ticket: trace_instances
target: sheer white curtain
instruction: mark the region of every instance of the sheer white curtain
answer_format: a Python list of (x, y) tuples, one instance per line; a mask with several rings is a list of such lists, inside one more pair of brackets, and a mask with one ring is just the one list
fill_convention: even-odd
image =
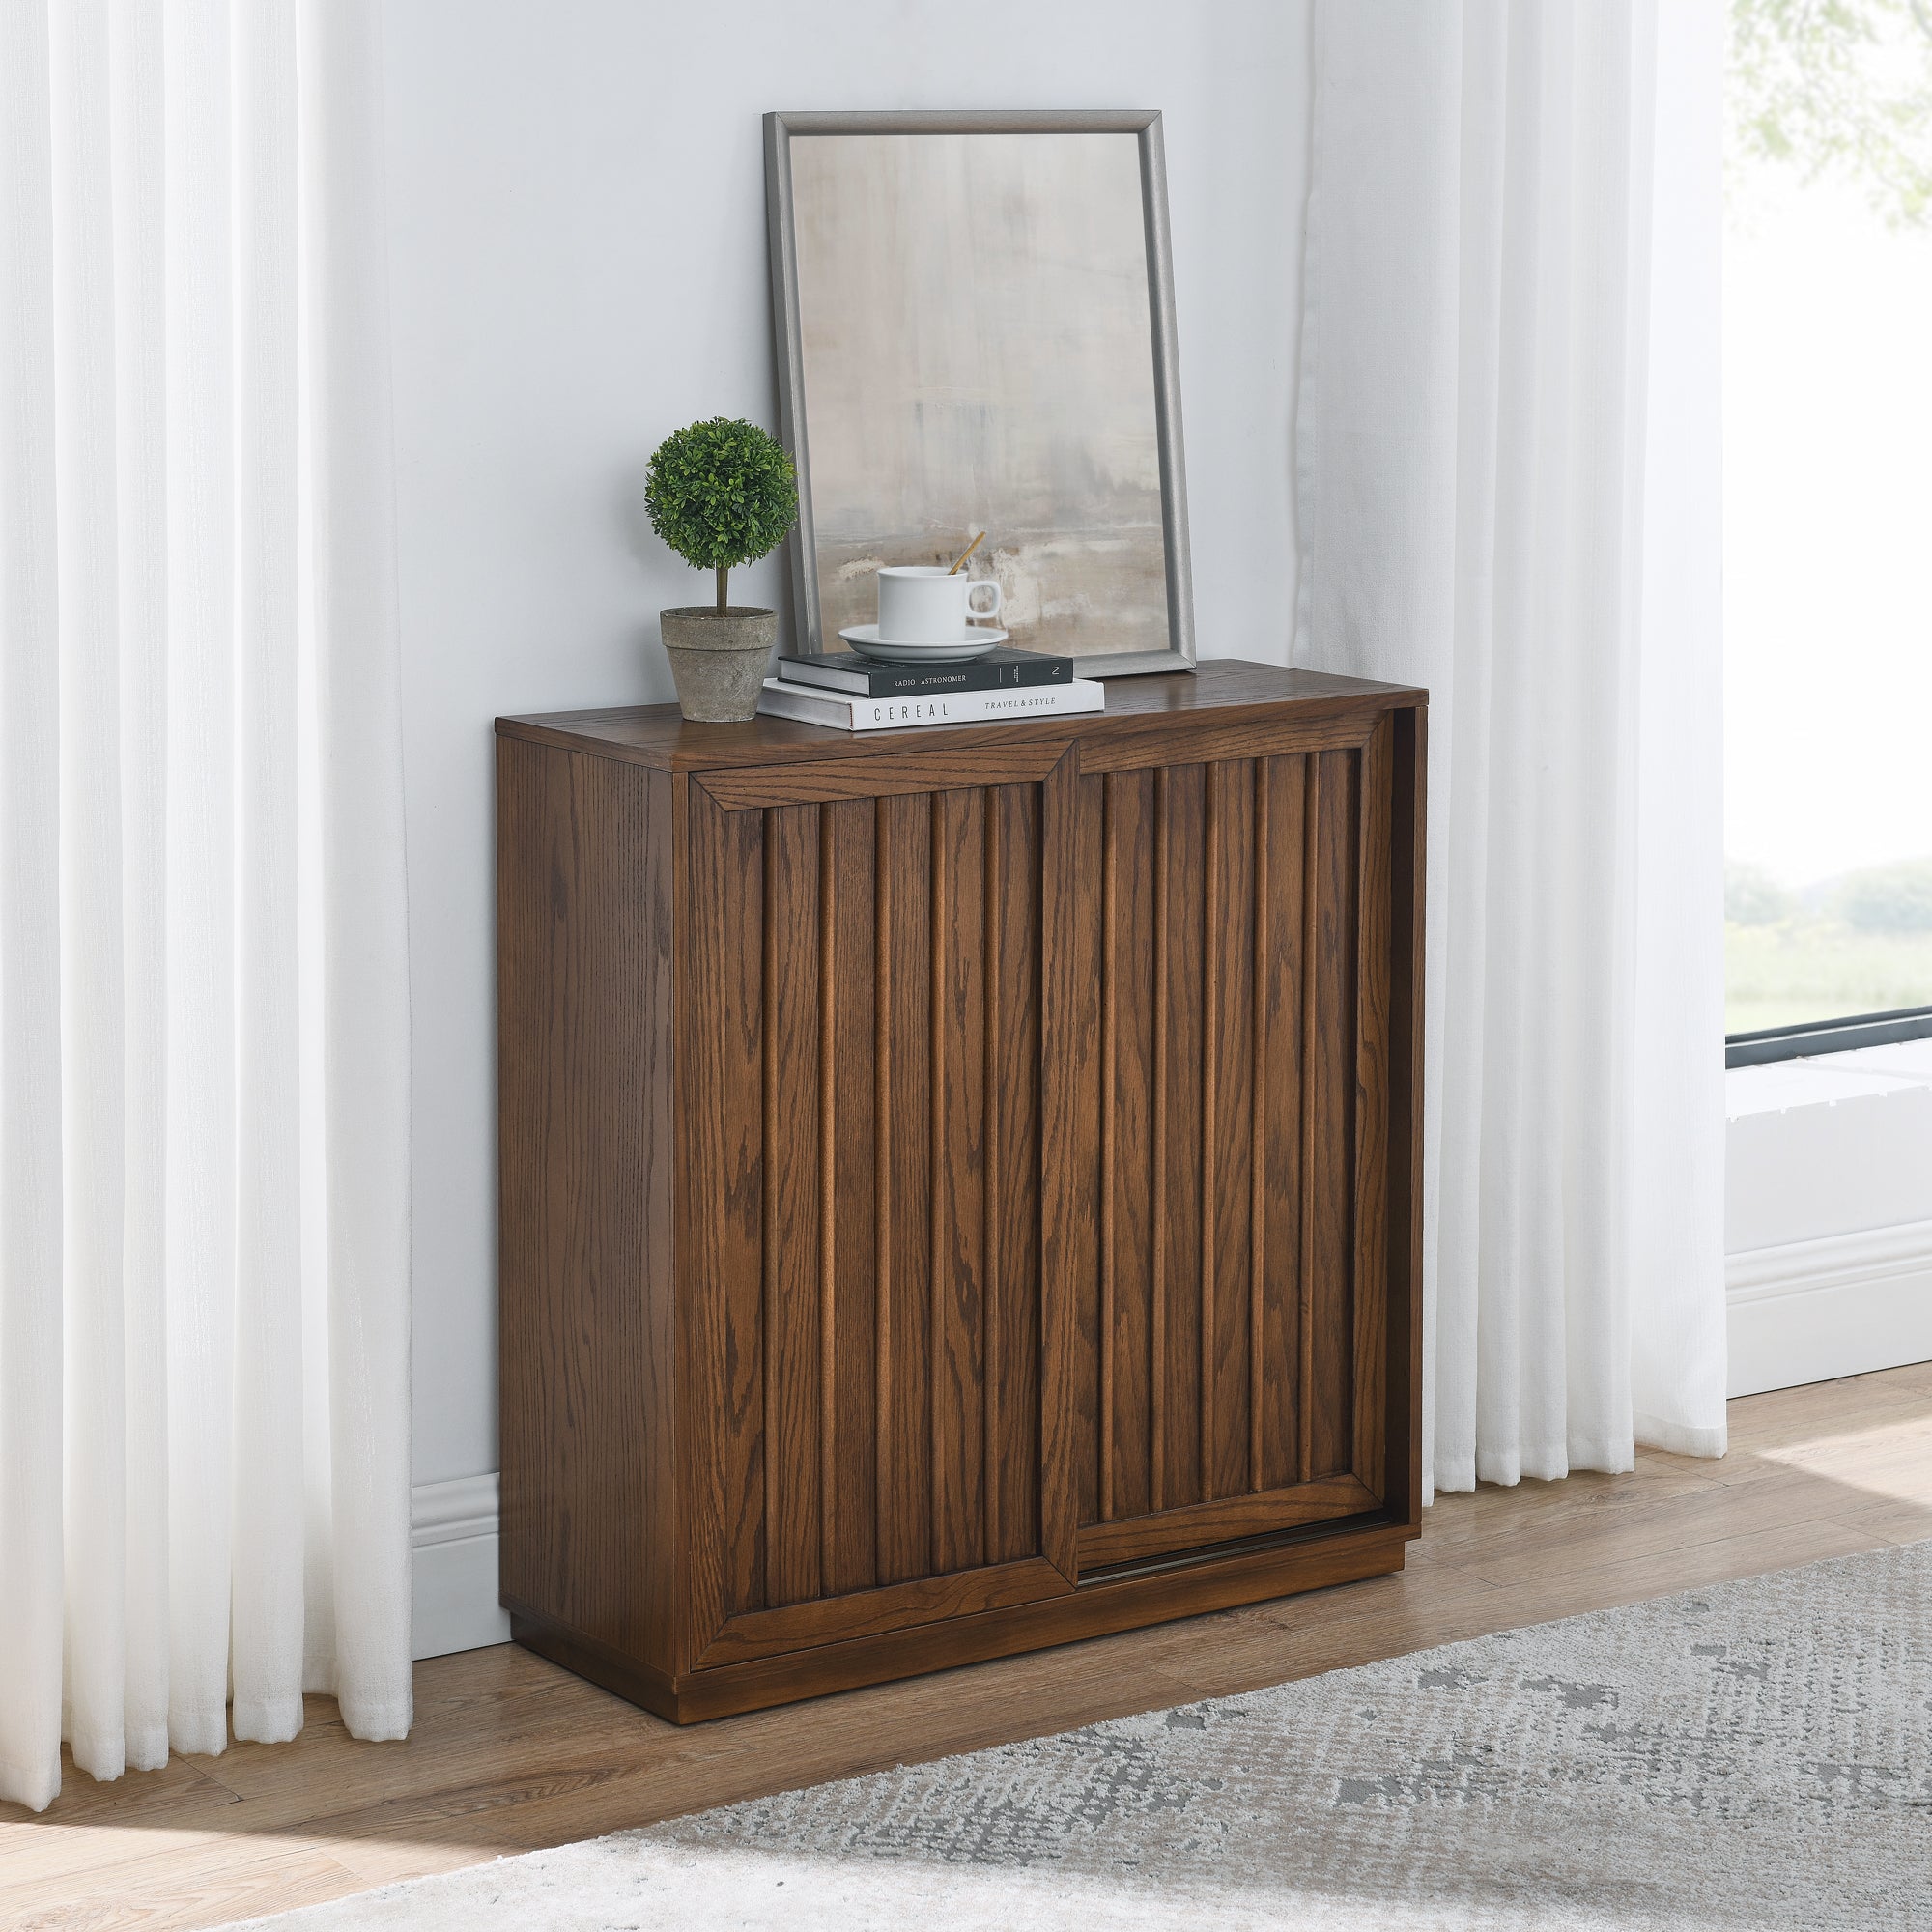
[(286, 1740), (301, 1726), (303, 1690), (335, 1692), (352, 1732), (394, 1738), (409, 1728), (408, 1059), (398, 673), (391, 560), (371, 0), (0, 0), (0, 1797), (43, 1807), (59, 1789), (61, 1738), (96, 1777), (221, 1747), (236, 1736)]
[(1634, 1440), (1705, 1456), (1724, 1448), (1718, 353), (1721, 19), (1718, 0), (1316, 0), (1314, 121), (1296, 462), (1301, 545), (1299, 661), (1431, 687), (1425, 1471), (1438, 1490), (1632, 1465)]

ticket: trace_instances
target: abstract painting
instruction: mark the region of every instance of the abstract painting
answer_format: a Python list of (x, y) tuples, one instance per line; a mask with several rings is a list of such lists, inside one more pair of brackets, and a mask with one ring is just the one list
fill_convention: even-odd
[(796, 131), (788, 141), (793, 293), (793, 447), (804, 445), (811, 571), (821, 648), (836, 649), (838, 630), (876, 618), (875, 571), (884, 564), (948, 564), (982, 530), (970, 574), (996, 578), (1004, 593), (1003, 624), (1017, 646), (1115, 663), (1108, 669), (1186, 668), (1192, 638), (1175, 633), (1177, 557), (1170, 510), (1179, 502), (1178, 397), (1165, 426), (1142, 137), (1134, 131)]

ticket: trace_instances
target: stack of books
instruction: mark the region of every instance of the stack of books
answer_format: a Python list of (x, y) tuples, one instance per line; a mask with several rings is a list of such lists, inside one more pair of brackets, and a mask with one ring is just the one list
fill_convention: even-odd
[(853, 731), (1018, 719), (1104, 709), (1104, 686), (1096, 680), (1074, 678), (1072, 660), (1002, 646), (973, 660), (940, 660), (927, 664), (878, 664), (852, 652), (780, 656), (780, 675), (765, 679), (758, 708), (763, 713)]

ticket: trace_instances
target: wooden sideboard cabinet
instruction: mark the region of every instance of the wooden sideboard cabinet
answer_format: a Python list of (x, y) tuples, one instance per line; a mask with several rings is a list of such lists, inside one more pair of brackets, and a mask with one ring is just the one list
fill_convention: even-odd
[(518, 1640), (664, 1716), (683, 1722), (1390, 1571), (1419, 1528), (1419, 1143), (1425, 695), (1416, 691), (1229, 661), (1109, 685), (1105, 715), (852, 736), (781, 720), (691, 726), (670, 706), (498, 721), (501, 1591)]

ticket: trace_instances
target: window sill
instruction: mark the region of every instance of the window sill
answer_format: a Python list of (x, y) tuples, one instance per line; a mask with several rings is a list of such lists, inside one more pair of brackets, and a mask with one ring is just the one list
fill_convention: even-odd
[(1727, 1289), (1730, 1312), (1730, 1391), (1734, 1396), (1932, 1359), (1932, 1039), (1729, 1069), (1727, 1073)]

